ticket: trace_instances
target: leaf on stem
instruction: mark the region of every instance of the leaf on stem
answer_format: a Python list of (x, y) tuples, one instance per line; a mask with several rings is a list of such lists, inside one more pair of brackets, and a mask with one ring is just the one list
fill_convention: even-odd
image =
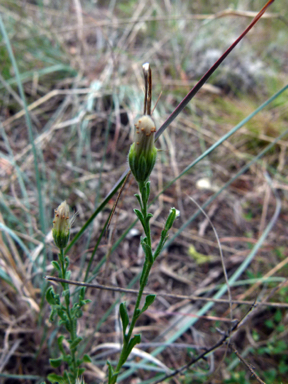
[(134, 194), (134, 195), (137, 199), (139, 203), (141, 210), (143, 210), (143, 208), (141, 198), (139, 194)]
[(148, 213), (146, 217), (146, 222), (148, 223), (153, 216), (153, 214), (152, 213)]
[(145, 254), (146, 259), (149, 264), (152, 264), (154, 260), (153, 261), (153, 256), (151, 247), (147, 244), (147, 238), (145, 238), (141, 240), (141, 244), (144, 252)]
[(52, 261), (51, 263), (56, 270), (60, 273), (61, 273), (61, 269), (59, 263), (56, 261)]
[(68, 317), (65, 321), (65, 318), (64, 320), (60, 320), (59, 323), (59, 325), (64, 324), (66, 329), (70, 334), (72, 330), (72, 327), (69, 320), (68, 321)]
[(134, 211), (136, 215), (140, 221), (144, 229), (146, 228), (145, 223), (145, 221), (143, 215), (140, 210), (136, 209), (134, 209)]
[(123, 335), (123, 336), (125, 340), (126, 334), (126, 330), (129, 323), (129, 318), (126, 306), (126, 302), (124, 302), (120, 304), (120, 309), (119, 307), (121, 320), (122, 321)]
[(57, 342), (59, 349), (62, 353), (64, 355), (66, 354), (64, 349), (63, 344), (64, 337), (62, 334), (59, 338), (58, 336)]
[(52, 306), (55, 305), (59, 305), (60, 303), (60, 299), (58, 294), (55, 294), (53, 287), (50, 286), (47, 290), (46, 293), (46, 299), (48, 303)]
[(47, 376), (47, 379), (52, 383), (66, 384), (65, 383), (65, 379), (61, 376), (57, 375), (53, 373)]
[(49, 320), (52, 324), (55, 320), (56, 315), (57, 317), (57, 310), (52, 308), (51, 311), (49, 318)]
[(146, 297), (145, 303), (141, 311), (141, 313), (145, 312), (148, 308), (154, 301), (156, 297), (156, 296), (157, 295), (151, 294), (147, 296)]
[(77, 319), (82, 317), (83, 313), (81, 309), (79, 308), (78, 308), (76, 309), (75, 309), (74, 313), (76, 319), (77, 317)]
[[(69, 376), (66, 370), (63, 375), (64, 379), (65, 384), (66, 383), (68, 383), (71, 384), (69, 383), (74, 379), (73, 378), (72, 374), (69, 374)], [(70, 378), (72, 379), (72, 380), (70, 381), (69, 377)]]
[(140, 309), (136, 309), (135, 314), (135, 318), (138, 319), (138, 318), (141, 314), (141, 310)]
[(85, 354), (82, 359), (82, 362), (85, 363), (91, 363), (92, 361), (89, 355)]
[(141, 341), (141, 336), (142, 335), (138, 334), (136, 335), (130, 340), (127, 350), (127, 355), (126, 359), (127, 359), (135, 345), (140, 343)]
[(146, 184), (146, 203), (147, 205), (150, 195), (150, 182), (149, 180)]
[(79, 368), (77, 372), (77, 377), (78, 377), (82, 376), (85, 371), (85, 368)]
[(58, 368), (61, 364), (63, 360), (63, 359), (64, 358), (60, 357), (56, 359), (49, 359), (50, 365), (54, 368)]
[(72, 342), (70, 344), (70, 348), (71, 350), (76, 348), (78, 344), (82, 341), (82, 337), (76, 337), (76, 339)]

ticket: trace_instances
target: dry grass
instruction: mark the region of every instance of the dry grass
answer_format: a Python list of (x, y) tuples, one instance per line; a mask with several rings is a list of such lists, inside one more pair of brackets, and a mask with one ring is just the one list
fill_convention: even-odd
[[(149, 61), (153, 68), (154, 100), (164, 91), (153, 115), (158, 127), (187, 92), (210, 60), (208, 45), (221, 50), (241, 31), (258, 7), (230, 15), (224, 12), (226, 5), (208, 11), (210, 16), (202, 17), (207, 10), (199, 1), (193, 9), (184, 2), (177, 2), (177, 7), (169, 2), (133, 2), (126, 4), (94, 5), (77, 0), (65, 3), (49, 1), (40, 6), (25, 2), (1, 1), (0, 9), (18, 64), (32, 120), (37, 151), (46, 224), (45, 234), (39, 223), (39, 210), (33, 155), (27, 132), (24, 110), (4, 42), (0, 45), (2, 84), (1, 106), (0, 169), (1, 180), (0, 249), (1, 294), (0, 303), (0, 377), (3, 382), (38, 382), (50, 372), (48, 358), (57, 356), (56, 340), (60, 330), (48, 322), (49, 307), (42, 298), (47, 285), (43, 275), (53, 273), (50, 264), (57, 252), (51, 238), (52, 211), (64, 198), (79, 215), (71, 234), (77, 233), (126, 168), (126, 159), (132, 137), (133, 121), (143, 108), (142, 62)], [(153, 197), (196, 158), (279, 89), (284, 78), (287, 82), (287, 64), (283, 34), (287, 34), (287, 26), (280, 20), (278, 4), (257, 26), (213, 79), (160, 138), (158, 145), (162, 150), (151, 178), (151, 193)], [(254, 164), (219, 195), (206, 210), (216, 229), (223, 249), (227, 272), (230, 277), (248, 256), (271, 221), (278, 197), (282, 204), (280, 215), (249, 267), (231, 290), (233, 300), (262, 300), (272, 292), (269, 302), (287, 303), (287, 284), (275, 290), (287, 277), (288, 206), (287, 201), (287, 142), (284, 137), (261, 160)], [(137, 330), (143, 334), (138, 357), (170, 341), (204, 307), (203, 302), (176, 297), (163, 297), (160, 293), (212, 297), (224, 280), (217, 242), (207, 219), (200, 215), (178, 235), (161, 256), (152, 270), (147, 289), (159, 294), (154, 304), (139, 321)], [(153, 239), (159, 239), (164, 220), (171, 206), (179, 208), (182, 214), (174, 229), (175, 233), (197, 211), (189, 196), (202, 205), (245, 165), (285, 129), (288, 117), (284, 94), (164, 192), (151, 206)], [(272, 304), (253, 311), (233, 340), (238, 352), (251, 364), (266, 383), (285, 382), (285, 365), (288, 361), (278, 343), (287, 337), (287, 307), (275, 308)], [(109, 264), (102, 263), (97, 275), (97, 283), (127, 288), (140, 272), (143, 256), (139, 250), (140, 228), (137, 223), (119, 244), (115, 244), (134, 220), (136, 182), (131, 178), (123, 193), (107, 237), (102, 241), (92, 266), (96, 270), (102, 258), (108, 255)], [(83, 347), (95, 363), (87, 365), (86, 382), (102, 382), (106, 375), (105, 359), (115, 360), (112, 345), (119, 343), (118, 304), (114, 305), (121, 294), (88, 290), (87, 297), (93, 301), (84, 311), (79, 332), (86, 338)], [(216, 328), (226, 331), (229, 326), (229, 303), (217, 303), (174, 342), (156, 357), (167, 367), (176, 369), (187, 363), (193, 354), (212, 345), (219, 337)], [(208, 383), (256, 382), (245, 367), (236, 366), (237, 357), (223, 347), (192, 369), (185, 378), (171, 379), (170, 383), (206, 382), (197, 372), (204, 373)], [(98, 237), (113, 205), (113, 199), (70, 252), (72, 279), (81, 281)], [(153, 377), (156, 373), (142, 368), (122, 382), (137, 383)], [(232, 316), (240, 321), (250, 305), (236, 305)], [(262, 66), (254, 77), (247, 67), (258, 59)], [(133, 310), (134, 296), (126, 293), (128, 309)], [(233, 68), (241, 68), (243, 78), (236, 73)], [(264, 373), (276, 369), (276, 377)], [(226, 351), (228, 357), (220, 366)], [(273, 181), (266, 181), (268, 172)]]

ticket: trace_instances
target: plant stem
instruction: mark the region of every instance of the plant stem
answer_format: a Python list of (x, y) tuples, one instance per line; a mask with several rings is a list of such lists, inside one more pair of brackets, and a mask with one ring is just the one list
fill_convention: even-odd
[[(137, 313), (137, 309), (139, 309), (140, 303), (142, 298), (143, 292), (145, 288), (145, 284), (142, 284), (139, 289), (138, 295), (137, 298), (131, 323), (127, 337), (128, 340), (130, 340), (137, 318), (138, 318)], [(147, 281), (152, 265), (153, 264), (151, 264), (147, 266), (145, 271), (143, 271), (145, 275), (144, 277), (143, 275), (143, 281)]]
[[(110, 384), (115, 384), (117, 380), (119, 372), (121, 368), (126, 361), (129, 355), (128, 355), (127, 351), (132, 334), (137, 320), (139, 316), (137, 313), (140, 305), (141, 300), (145, 286), (145, 284), (142, 284), (139, 289), (137, 300), (135, 306), (131, 323), (129, 329), (129, 331), (126, 337), (123, 342), (123, 346), (117, 366), (115, 372), (116, 370), (117, 375), (114, 376)], [(143, 275), (143, 272), (145, 276), (141, 277), (141, 281), (146, 281), (147, 281), (152, 265), (153, 264), (151, 264), (144, 269), (143, 268), (142, 275)]]
[[(70, 291), (69, 294), (68, 294), (65, 295), (65, 302), (66, 306), (65, 309), (69, 322), (69, 330), (66, 326), (66, 328), (70, 334), (71, 339), (71, 343), (73, 343), (77, 337), (76, 332), (76, 323), (74, 319), (72, 319), (70, 308)], [(66, 279), (66, 275), (67, 269), (65, 265), (64, 250), (60, 248), (59, 260), (63, 279)], [(75, 354), (77, 348), (70, 348), (72, 360), (72, 373), (75, 380), (76, 380), (77, 376), (76, 354), (76, 352)], [(69, 284), (67, 283), (61, 283), (64, 290), (64, 291), (69, 290)]]
[[(142, 205), (141, 210), (144, 218), (145, 226), (146, 227), (143, 226), (144, 231), (147, 238), (147, 242), (150, 247), (151, 247), (152, 242), (151, 241), (151, 233), (150, 229), (148, 213), (147, 212), (149, 195), (150, 193), (150, 185), (148, 189), (148, 183), (146, 182), (144, 183), (139, 183), (139, 188), (141, 195)], [(149, 194), (148, 192), (149, 190)], [(143, 210), (142, 208), (143, 206)]]
[[(149, 276), (149, 274), (153, 264), (153, 260), (152, 262), (146, 258), (143, 266), (142, 273), (140, 280), (140, 286), (134, 310), (131, 322), (129, 329), (128, 334), (124, 337), (122, 350), (119, 359), (117, 366), (115, 370), (115, 375), (109, 384), (115, 384), (117, 381), (118, 375), (121, 368), (126, 361), (129, 355), (129, 350), (128, 352), (129, 345), (136, 322), (139, 316), (139, 309), (144, 289)], [(149, 221), (149, 217), (147, 211), (150, 187), (151, 186), (147, 186), (147, 183), (139, 183), (139, 188), (141, 195), (142, 204), (140, 204), (141, 211), (143, 215), (144, 219), (143, 227), (147, 240), (147, 245), (151, 248), (152, 241), (151, 240), (151, 234)]]

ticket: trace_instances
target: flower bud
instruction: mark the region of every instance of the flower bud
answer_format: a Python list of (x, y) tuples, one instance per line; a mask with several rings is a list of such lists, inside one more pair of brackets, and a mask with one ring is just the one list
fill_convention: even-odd
[(54, 241), (56, 245), (59, 249), (64, 249), (67, 245), (69, 240), (70, 230), (69, 209), (69, 207), (65, 200), (59, 206), (55, 211), (55, 216), (53, 222), (53, 226), (52, 233)]
[(173, 207), (172, 209), (171, 207), (167, 220), (166, 219), (165, 229), (166, 231), (170, 230), (174, 222), (180, 215), (180, 211)]
[(131, 145), (128, 157), (129, 165), (132, 172), (135, 178), (138, 183), (147, 181), (154, 167), (156, 160), (157, 154), (157, 150), (154, 144), (154, 137), (156, 130), (155, 124), (151, 117), (147, 115), (143, 115), (138, 121), (135, 125), (135, 142)]

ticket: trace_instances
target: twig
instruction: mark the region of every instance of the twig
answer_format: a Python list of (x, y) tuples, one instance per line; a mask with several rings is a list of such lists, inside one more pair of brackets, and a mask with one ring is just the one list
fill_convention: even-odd
[[(94, 284), (82, 282), (78, 282), (73, 280), (67, 280), (52, 276), (46, 276), (47, 281), (62, 282), (67, 283), (72, 285), (81, 286), (89, 288), (100, 289), (116, 292), (132, 294), (138, 294), (138, 290), (129, 289), (117, 287), (98, 284)], [(209, 298), (205, 297), (196, 296), (190, 295), (191, 296), (181, 295), (177, 295), (173, 294), (145, 291), (142, 293), (145, 295), (157, 294), (157, 296), (188, 300), (195, 301), (202, 301), (229, 304), (231, 300)], [(259, 302), (256, 306), (269, 306), (283, 308), (288, 308), (288, 304), (282, 303), (275, 303)], [(246, 301), (232, 300), (232, 304), (244, 305), (248, 305), (250, 306), (256, 303), (252, 301)]]
[(173, 377), (178, 374), (183, 372), (187, 370), (188, 368), (204, 358), (209, 354), (214, 351), (221, 347), (229, 341), (232, 335), (236, 333), (241, 325), (242, 325), (247, 317), (255, 307), (253, 304), (246, 314), (239, 323), (237, 321), (229, 331), (229, 333), (224, 333), (221, 339), (215, 344), (211, 347), (207, 349), (197, 357), (193, 359), (185, 365), (180, 368), (176, 370), (171, 374), (167, 375), (161, 379), (155, 382), (154, 384), (157, 384), (163, 382), (163, 381)]
[(239, 353), (236, 348), (234, 344), (235, 343), (230, 343), (231, 347), (238, 358), (247, 368), (251, 373), (251, 375), (255, 377), (258, 382), (262, 384), (267, 384), (256, 374), (253, 366), (247, 362), (245, 360)]

